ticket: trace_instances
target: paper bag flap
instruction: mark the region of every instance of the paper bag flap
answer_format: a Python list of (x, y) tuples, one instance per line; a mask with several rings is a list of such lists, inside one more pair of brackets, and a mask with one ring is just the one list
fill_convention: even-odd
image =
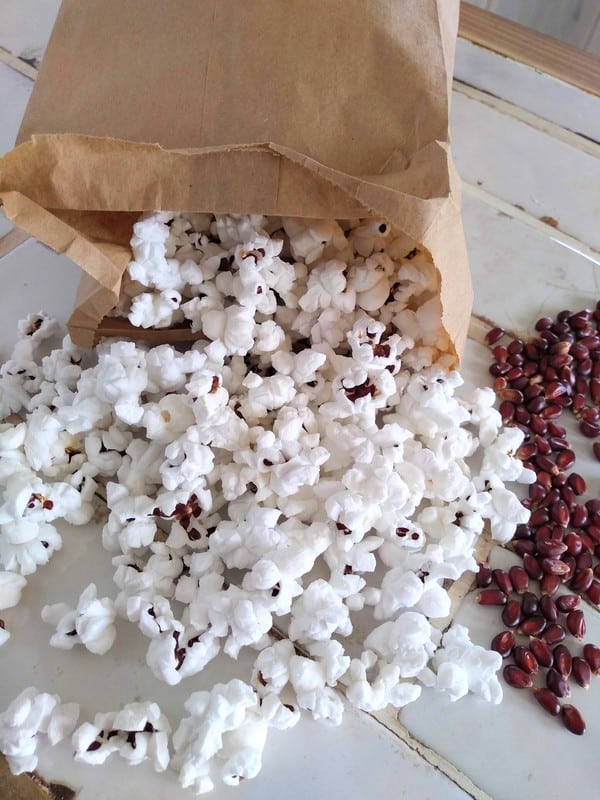
[(18, 139), (24, 143), (0, 161), (0, 197), (10, 218), (56, 249), (69, 255), (109, 294), (93, 306), (78, 307), (82, 330), (104, 306), (114, 303), (128, 258), (127, 237), (135, 213), (153, 208), (343, 218), (372, 215), (385, 217), (428, 249), (442, 277), (443, 322), (457, 350), (462, 350), (470, 311), (471, 291), (454, 175), (448, 152), (448, 105), (458, 8), (456, 0), (242, 0), (140, 0), (134, 4), (115, 0), (64, 0)]

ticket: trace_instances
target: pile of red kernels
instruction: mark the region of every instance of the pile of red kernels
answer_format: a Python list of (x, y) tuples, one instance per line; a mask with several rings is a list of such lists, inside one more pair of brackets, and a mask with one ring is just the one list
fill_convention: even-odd
[[(518, 426), (526, 436), (517, 454), (537, 475), (523, 504), (532, 511), (529, 523), (518, 526), (510, 547), (523, 561), (506, 571), (481, 564), (476, 583), (481, 589), (476, 599), (483, 605), (499, 606), (505, 628), (492, 639), (491, 647), (513, 661), (502, 670), (505, 681), (512, 687), (532, 690), (537, 701), (548, 713), (561, 718), (567, 729), (576, 735), (585, 732), (585, 720), (572, 704), (561, 702), (570, 696), (570, 680), (587, 689), (593, 674), (600, 675), (600, 648), (592, 644), (580, 645), (587, 632), (581, 598), (594, 606), (600, 605), (600, 498), (582, 499), (587, 489), (585, 479), (572, 469), (577, 458), (558, 419), (567, 408), (576, 417), (581, 433), (592, 440), (600, 435), (600, 301), (594, 310), (561, 311), (555, 320), (543, 317), (534, 325), (538, 335), (529, 340), (509, 339), (500, 327), (489, 331), (486, 338), (495, 359), (490, 368), (504, 424)], [(600, 441), (592, 444), (595, 457), (600, 461)]]

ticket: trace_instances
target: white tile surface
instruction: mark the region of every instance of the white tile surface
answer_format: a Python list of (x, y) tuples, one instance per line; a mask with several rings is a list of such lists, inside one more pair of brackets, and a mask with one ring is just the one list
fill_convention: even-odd
[[(458, 39), (455, 66), (455, 78), (514, 104), (566, 129), (583, 135), (600, 142), (600, 98), (583, 91), (554, 77), (542, 74), (533, 68), (497, 54), (464, 39)], [(600, 27), (598, 37), (600, 47)]]
[(59, 319), (66, 321), (73, 306), (77, 284), (81, 273), (78, 267), (66, 257), (58, 255), (45, 246), (33, 240), (28, 240), (0, 260), (0, 273), (4, 286), (9, 287), (8, 291), (4, 291), (0, 300), (0, 361), (6, 359), (16, 338), (16, 322), (30, 313), (43, 310)]
[(489, 106), (455, 92), (452, 107), (452, 122), (454, 155), (462, 178), (472, 184), (481, 185), (488, 191), (513, 204), (518, 204), (534, 217), (550, 216), (557, 220), (559, 229), (593, 247), (600, 249), (600, 227), (597, 222), (600, 211), (600, 158), (588, 154)]
[(0, 210), (0, 239), (8, 233), (13, 227), (4, 214), (2, 210)]
[(29, 98), (33, 85), (32, 81), (14, 70), (4, 63), (0, 62), (0, 112), (0, 155), (6, 152), (13, 147), (23, 114)]

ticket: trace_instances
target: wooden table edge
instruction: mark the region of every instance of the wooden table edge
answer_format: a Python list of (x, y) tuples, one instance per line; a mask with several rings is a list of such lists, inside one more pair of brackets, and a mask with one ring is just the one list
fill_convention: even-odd
[(465, 2), (460, 3), (459, 37), (520, 62), (575, 86), (593, 95), (600, 96), (600, 57), (576, 48), (532, 29)]

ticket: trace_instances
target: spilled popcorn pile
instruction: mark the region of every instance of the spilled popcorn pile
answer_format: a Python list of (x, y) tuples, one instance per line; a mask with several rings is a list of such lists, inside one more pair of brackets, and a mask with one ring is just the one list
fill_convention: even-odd
[[(114, 645), (116, 616), (130, 621), (148, 638), (147, 663), (151, 672), (171, 686), (198, 673), (222, 651), (235, 659), (243, 647), (257, 651), (252, 676), (191, 694), (174, 732), (155, 702), (133, 703), (77, 727), (78, 709), (55, 696), (26, 689), (0, 717), (0, 747), (15, 772), (34, 769), (38, 734), (54, 742), (71, 734), (76, 759), (97, 765), (116, 752), (134, 765), (148, 757), (156, 770), (176, 769), (182, 786), (206, 793), (218, 778), (230, 785), (258, 774), (268, 728), (292, 727), (304, 709), (317, 719), (340, 724), (343, 708), (337, 685), (357, 708), (370, 711), (415, 701), (424, 686), (435, 687), (457, 700), (470, 690), (498, 703), (500, 655), (474, 645), (459, 624), (442, 633), (430, 621), (450, 614), (449, 583), (477, 567), (472, 553), (487, 520), (495, 540), (505, 543), (529, 514), (503, 481), (531, 482), (535, 477), (514, 454), (524, 438), (519, 428), (503, 429), (491, 388), (462, 393), (441, 325), (438, 276), (426, 253), (379, 221), (320, 221), (158, 212), (135, 224), (126, 291), (116, 312), (142, 328), (187, 324), (201, 336), (187, 351), (105, 339), (90, 356), (65, 338), (61, 348), (42, 355), (58, 326), (41, 313), (23, 321), (15, 351), (0, 373), (0, 420), (0, 441), (0, 609), (17, 605), (29, 577), (62, 546), (54, 519), (85, 525), (94, 514), (94, 495), (104, 486), (109, 515), (101, 537), (114, 565), (115, 597), (98, 598), (95, 584), (84, 587), (76, 608), (60, 603), (40, 610), (53, 629), (49, 644), (66, 650), (80, 645), (101, 656)], [(363, 642), (350, 638), (358, 615), (370, 625)], [(2, 624), (0, 645), (11, 636)]]

